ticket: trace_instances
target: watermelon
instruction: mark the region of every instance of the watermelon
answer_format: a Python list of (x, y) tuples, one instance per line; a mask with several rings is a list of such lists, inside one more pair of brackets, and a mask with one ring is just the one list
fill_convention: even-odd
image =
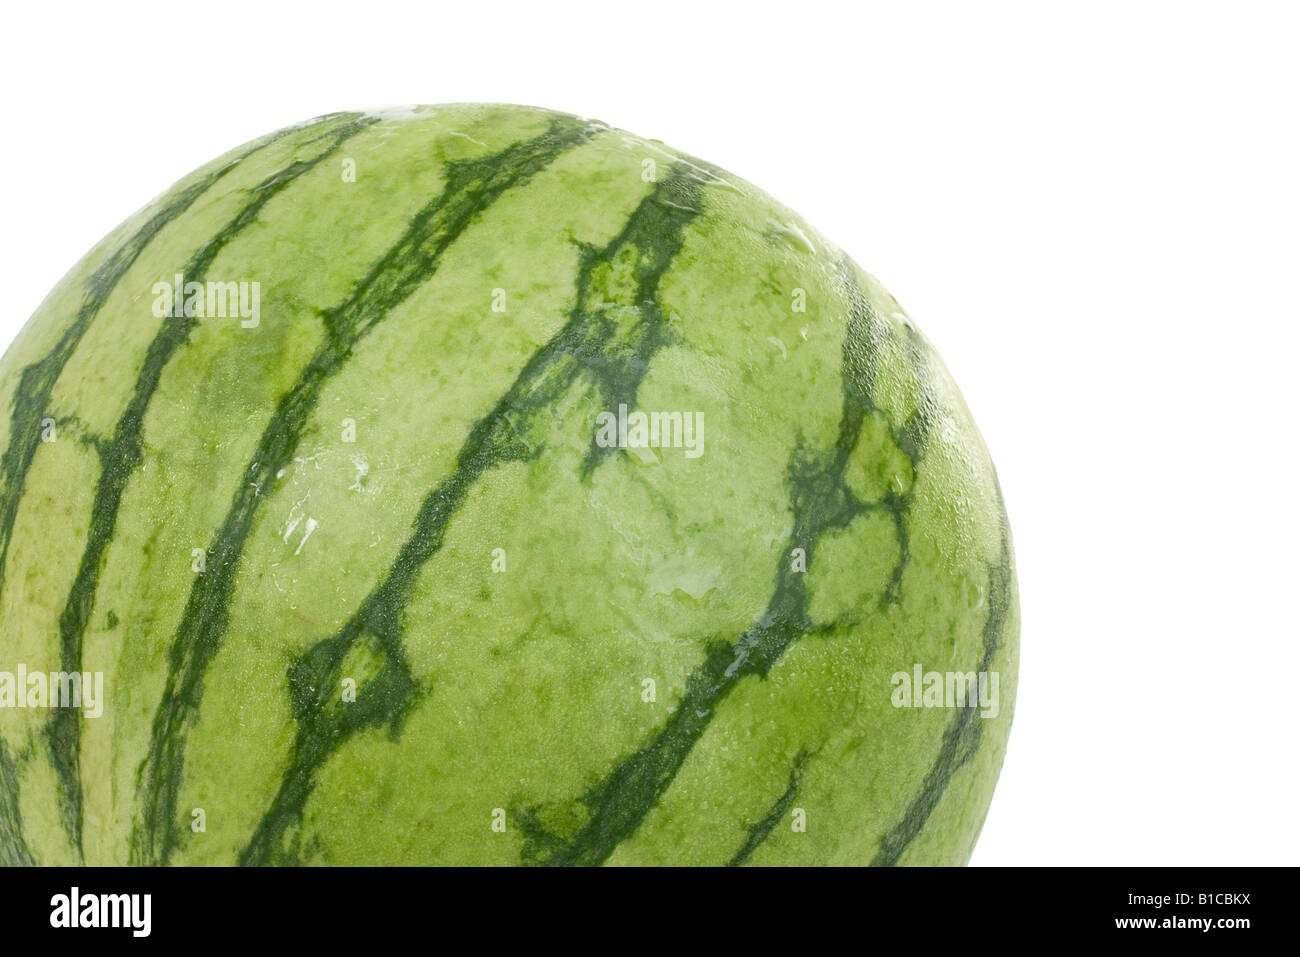
[(262, 137), (191, 174), (104, 239), (52, 291), (0, 361), (0, 860), (7, 864), (620, 864), (624, 865), (959, 864), (969, 860), (1003, 759), (1015, 698), (1018, 616), (1010, 534), (994, 468), (964, 402), (931, 345), (881, 284), (791, 211), (736, 176), (651, 140), (571, 115), (515, 106), (455, 105), (330, 115)]

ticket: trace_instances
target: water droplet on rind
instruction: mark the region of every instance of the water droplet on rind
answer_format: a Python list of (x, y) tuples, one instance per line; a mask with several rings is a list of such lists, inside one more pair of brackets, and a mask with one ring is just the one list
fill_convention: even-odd
[(816, 255), (816, 248), (810, 239), (799, 226), (793, 223), (783, 223), (773, 220), (769, 220), (770, 229), (768, 235), (769, 239), (778, 239), (785, 242), (789, 247), (797, 251)]

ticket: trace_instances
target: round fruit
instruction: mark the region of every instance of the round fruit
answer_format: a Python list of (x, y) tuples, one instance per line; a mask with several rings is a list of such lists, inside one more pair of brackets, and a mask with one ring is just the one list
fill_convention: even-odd
[(261, 139), (198, 170), (105, 239), (52, 292), (0, 361), (0, 637), (0, 863), (925, 864), (965, 862), (979, 831), (1005, 750), (1015, 690), (1018, 618), (1010, 538), (992, 463), (941, 361), (887, 291), (793, 213), (737, 177), (659, 144), (580, 118), (522, 106), (460, 105), (324, 117)]

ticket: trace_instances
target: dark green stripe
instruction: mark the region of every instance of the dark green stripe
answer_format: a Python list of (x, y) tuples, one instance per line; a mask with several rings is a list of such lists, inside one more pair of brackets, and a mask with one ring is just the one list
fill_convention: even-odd
[(75, 318), (46, 355), (23, 369), (14, 394), (8, 445), (0, 459), (0, 589), (3, 588), (7, 553), (20, 500), (25, 490), (26, 477), (41, 437), (40, 421), (50, 413), (50, 399), (56, 382), (86, 331), (122, 277), (161, 230), (188, 210), (195, 201), (252, 154), (295, 130), (284, 130), (258, 141), (228, 163), (177, 193), (98, 267), (87, 281), (82, 303)]
[(793, 804), (797, 793), (807, 755), (802, 753), (790, 771), (788, 786), (782, 794), (764, 816), (750, 828), (746, 842), (728, 862), (728, 866), (734, 867), (744, 865), (760, 845), (768, 838), (775, 828), (786, 816)]
[[(187, 733), (198, 712), (206, 669), (218, 651), (227, 628), (234, 581), (253, 520), (264, 498), (258, 490), (272, 487), (277, 472), (289, 464), (326, 382), (341, 369), (362, 337), (434, 274), (444, 253), (476, 218), (505, 192), (528, 181), (567, 150), (590, 140), (598, 128), (585, 121), (566, 116), (554, 118), (545, 133), (492, 155), (449, 164), (444, 191), (416, 214), (403, 236), (372, 267), (351, 295), (324, 316), (327, 337), (294, 384), (279, 402), (244, 472), (245, 477), (208, 551), (207, 570), (195, 580), (170, 649), (168, 679), (154, 721), (149, 753), (142, 768), (140, 795), (142, 814), (133, 831), (131, 855), (136, 862), (165, 862), (176, 848), (175, 811), (180, 789)], [(405, 680), (386, 671), (378, 680)]]
[[(902, 818), (881, 841), (880, 849), (872, 862), (872, 866), (892, 866), (897, 864), (905, 850), (921, 831), (941, 799), (953, 775), (977, 753), (982, 739), (983, 721), (977, 702), (959, 710), (945, 731), (938, 756), (927, 774), (920, 791), (909, 805)], [(1000, 560), (989, 567), (989, 609), (982, 632), (982, 652), (977, 673), (987, 673), (1000, 647), (1006, 620), (1010, 610), (1012, 582), (1010, 534), (1004, 514)], [(1003, 508), (999, 490), (997, 507)]]
[(916, 471), (920, 466), (938, 408), (938, 402), (934, 395), (926, 357), (926, 345), (914, 327), (908, 325), (905, 332), (904, 347), (911, 368), (916, 376), (919, 395), (916, 410), (894, 433), (895, 444), (907, 455), (913, 466), (913, 480), (906, 492), (900, 494), (891, 487), (883, 503), (895, 526), (895, 533), (899, 548), (899, 557), (881, 599), (881, 607), (901, 600), (903, 575), (911, 560), (910, 536), (906, 521), (917, 490)]
[[(278, 792), (239, 860), (244, 864), (293, 862), (296, 850), (287, 845), (314, 785), (314, 774), (343, 743), (362, 728), (388, 726), (395, 735), (419, 696), (401, 645), (401, 615), (420, 570), (442, 546), (449, 525), (473, 485), (489, 470), (542, 455), (543, 446), (529, 442), (530, 430), (545, 423), (550, 406), (584, 378), (609, 402), (614, 395), (630, 402), (654, 353), (667, 339), (667, 320), (657, 302), (658, 286), (684, 241), (684, 231), (700, 210), (702, 187), (693, 168), (679, 163), (638, 205), (621, 230), (602, 250), (583, 249), (574, 306), (564, 327), (528, 361), (508, 390), (473, 428), (458, 454), (454, 471), (425, 497), (411, 534), (383, 579), (339, 632), (317, 644), (292, 668), (290, 679), (298, 728), (293, 753)], [(364, 642), (385, 661), (380, 673), (359, 691), (355, 704), (337, 701), (342, 664), (350, 650)], [(618, 262), (618, 271), (600, 268)]]
[[(906, 329), (905, 349), (909, 363), (916, 376), (919, 393), (918, 408), (901, 426), (893, 431), (896, 444), (909, 457), (914, 469), (920, 467), (937, 403), (927, 365), (925, 344), (916, 329), (909, 324)], [(881, 598), (881, 606), (900, 600), (903, 574), (910, 560), (909, 536), (906, 519), (915, 494), (915, 480), (905, 494), (890, 492), (883, 503), (894, 524), (900, 556)], [(741, 865), (768, 835), (793, 802), (805, 758), (801, 760), (791, 772), (790, 785), (769, 814), (752, 829), (748, 841), (731, 861), (729, 866)], [(868, 349), (855, 352), (853, 362), (860, 367), (854, 377), (856, 381), (869, 384), (857, 394), (860, 400), (870, 403), (872, 370), (865, 358), (880, 351), (883, 326), (874, 324), (877, 336)], [(867, 301), (865, 293), (846, 268), (843, 274), (850, 301), (860, 310)]]
[(0, 739), (0, 866), (34, 866), (35, 862), (24, 840), (21, 816), (19, 810), (19, 785), (17, 768), (4, 741)]
[(636, 831), (669, 786), (730, 692), (745, 676), (765, 677), (791, 644), (814, 627), (807, 613), (806, 575), (795, 571), (785, 557), (795, 548), (803, 548), (811, 567), (819, 541), (829, 531), (844, 527), (868, 508), (844, 483), (844, 473), (868, 412), (873, 410), (874, 377), (883, 328), (866, 296), (852, 294), (850, 266), (841, 270), (846, 280), (848, 319), (841, 366), (842, 409), (836, 445), (826, 450), (797, 446), (788, 468), (792, 530), (777, 562), (773, 593), (762, 616), (734, 642), (719, 640), (709, 645), (704, 662), (689, 676), (683, 698), (667, 722), (642, 749), (621, 760), (608, 775), (578, 799), (588, 812), (586, 824), (568, 841), (546, 832), (534, 808), (517, 814), (526, 835), (525, 856), (534, 863), (592, 865), (604, 862), (619, 845)]
[[(59, 621), (62, 670), (69, 672), (81, 672), (83, 638), (94, 603), (103, 556), (113, 536), (121, 502), (130, 477), (143, 460), (143, 422), (165, 367), (187, 341), (199, 319), (173, 315), (165, 319), (147, 351), (131, 398), (116, 424), (112, 438), (97, 445), (101, 467), (83, 553)], [(209, 268), (220, 252), (260, 215), (266, 204), (336, 151), (348, 139), (378, 121), (358, 117), (333, 130), (324, 149), (308, 160), (296, 160), (273, 174), (251, 190), (249, 198), (225, 227), (204, 244), (182, 268), (188, 282), (203, 282)], [(51, 759), (60, 781), (64, 827), (80, 855), (82, 822), (82, 792), (79, 773), (80, 713), (77, 709), (56, 709), (47, 727)]]

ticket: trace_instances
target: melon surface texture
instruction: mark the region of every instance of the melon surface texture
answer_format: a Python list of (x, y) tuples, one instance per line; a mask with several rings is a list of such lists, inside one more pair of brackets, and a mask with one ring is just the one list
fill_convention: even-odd
[[(958, 864), (967, 862), (988, 808), (1013, 719), (1019, 622), (1010, 533), (992, 463), (961, 396), (927, 340), (880, 284), (790, 210), (727, 171), (601, 123), (532, 107), (457, 105), (325, 116), (246, 145), (191, 174), (106, 238), (55, 287), (0, 362), (0, 864)], [(963, 679), (987, 693), (952, 699)]]

